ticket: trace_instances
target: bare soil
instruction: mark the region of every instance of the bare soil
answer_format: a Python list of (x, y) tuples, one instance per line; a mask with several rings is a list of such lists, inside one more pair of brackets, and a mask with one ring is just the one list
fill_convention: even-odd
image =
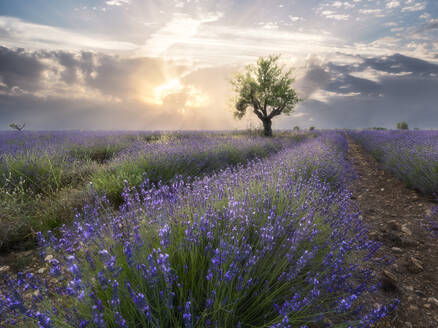
[(427, 328), (438, 327), (438, 238), (431, 233), (431, 226), (426, 218), (436, 204), (431, 199), (407, 187), (390, 173), (385, 171), (371, 156), (366, 153), (349, 138), (349, 158), (358, 176), (351, 187), (353, 200), (362, 213), (364, 223), (368, 226), (370, 239), (383, 243), (375, 255), (376, 258), (387, 258), (391, 264), (376, 266), (372, 268), (381, 285), (378, 291), (370, 296), (374, 306), (381, 304), (387, 304), (396, 298), (401, 301), (396, 310), (384, 320), (378, 323), (375, 327), (420, 328)]

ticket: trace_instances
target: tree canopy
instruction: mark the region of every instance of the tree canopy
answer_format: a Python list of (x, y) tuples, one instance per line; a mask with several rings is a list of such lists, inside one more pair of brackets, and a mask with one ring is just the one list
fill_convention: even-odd
[(281, 114), (291, 114), (296, 104), (302, 100), (291, 86), (294, 81), (291, 75), (293, 69), (285, 70), (283, 65), (278, 64), (279, 55), (271, 55), (265, 58), (261, 56), (255, 65), (250, 65), (246, 66), (245, 72), (237, 74), (231, 82), (234, 90), (237, 96), (234, 102), (235, 109), (234, 116), (239, 119), (243, 117), (249, 108), (263, 123), (265, 136), (272, 136), (272, 118)]

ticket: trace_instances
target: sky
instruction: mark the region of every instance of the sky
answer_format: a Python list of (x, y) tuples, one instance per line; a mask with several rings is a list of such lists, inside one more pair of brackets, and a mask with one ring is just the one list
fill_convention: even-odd
[(259, 121), (249, 113), (241, 122), (233, 118), (231, 78), (259, 57), (281, 53), (281, 64), (293, 68), (294, 86), (303, 100), (290, 116), (278, 116), (273, 121), (273, 129), (289, 129), (295, 126), (325, 128), (395, 127), (397, 122), (406, 121), (410, 127), (438, 129), (438, 0), (274, 0), (223, 0), (62, 0), (0, 0), (0, 130), (6, 130), (11, 122), (24, 123), (31, 130), (54, 130), (71, 129), (158, 130), (237, 129), (258, 127)]

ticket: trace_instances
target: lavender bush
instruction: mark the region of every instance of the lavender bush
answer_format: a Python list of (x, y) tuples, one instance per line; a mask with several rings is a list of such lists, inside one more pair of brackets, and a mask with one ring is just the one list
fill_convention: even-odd
[(9, 323), (40, 327), (309, 327), (313, 324), (336, 327), (368, 326), (384, 315), (390, 308), (368, 309), (362, 297), (375, 288), (369, 285), (369, 272), (360, 269), (376, 249), (377, 245), (367, 240), (365, 230), (356, 213), (351, 213), (348, 192), (345, 188), (347, 165), (344, 152), (345, 141), (341, 135), (328, 134), (283, 151), (269, 159), (252, 161), (246, 166), (230, 167), (209, 176), (195, 178), (190, 182), (178, 178), (168, 185), (152, 184), (146, 179), (137, 189), (126, 184), (123, 194), (124, 204), (116, 214), (108, 209), (105, 198), (97, 199), (96, 204), (85, 207), (83, 216), (77, 218), (73, 228), (64, 227), (59, 238), (50, 233), (40, 239), (43, 246), (42, 255), (47, 262), (52, 277), (45, 283), (32, 274), (21, 275), (15, 280), (9, 280), (8, 287), (0, 297), (0, 316)]
[(410, 187), (415, 188), (426, 194), (433, 195), (438, 193), (438, 131), (353, 131), (349, 133), (351, 137), (363, 147), (388, 169), (403, 181), (407, 183)]
[(134, 143), (123, 151), (118, 157), (102, 170), (100, 170), (90, 178), (95, 189), (106, 194), (113, 203), (120, 203), (125, 179), (131, 185), (138, 185), (146, 178), (153, 183), (166, 183), (178, 175), (186, 177), (196, 176), (217, 170), (230, 165), (236, 165), (255, 158), (262, 158), (279, 151), (286, 145), (294, 144), (307, 136), (305, 135), (297, 135), (293, 137), (278, 139), (269, 139), (261, 137), (253, 138), (237, 137), (228, 135), (222, 136), (194, 135), (188, 138), (151, 144), (139, 143)]
[(257, 157), (261, 158), (280, 150), (287, 144), (295, 143), (307, 137), (306, 133), (269, 140), (261, 138), (251, 138), (245, 135), (226, 132), (177, 132), (173, 133), (131, 132), (19, 132), (0, 133), (0, 248), (7, 248), (28, 241), (32, 242), (33, 231), (52, 229), (72, 220), (74, 209), (82, 207), (84, 203), (90, 199), (88, 182), (93, 181), (95, 190), (106, 193), (115, 208), (122, 202), (123, 179), (134, 185), (143, 181), (145, 175), (152, 182), (168, 183), (175, 175), (195, 176), (223, 168), (228, 165), (235, 165)]

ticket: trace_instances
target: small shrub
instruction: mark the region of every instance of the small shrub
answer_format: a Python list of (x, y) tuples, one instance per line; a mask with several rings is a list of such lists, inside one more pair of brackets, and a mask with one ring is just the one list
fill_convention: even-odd
[(9, 124), (9, 128), (10, 127), (13, 129), (21, 132), (24, 128), (25, 127), (25, 123), (21, 124), (20, 124), (13, 123)]
[(404, 122), (401, 122), (397, 123), (397, 129), (404, 130), (408, 130), (408, 123), (403, 121)]

